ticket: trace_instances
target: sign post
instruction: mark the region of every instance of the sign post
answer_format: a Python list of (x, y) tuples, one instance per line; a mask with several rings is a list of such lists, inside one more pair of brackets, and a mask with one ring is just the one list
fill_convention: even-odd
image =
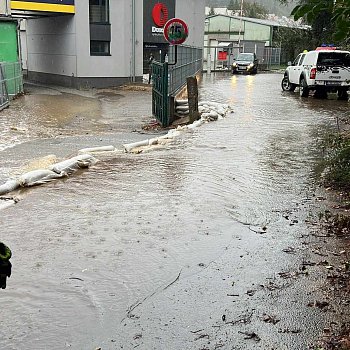
[(171, 44), (175, 46), (175, 61), (171, 63), (168, 64), (170, 65), (175, 65), (177, 62), (177, 45), (184, 43), (188, 36), (188, 27), (186, 23), (182, 20), (178, 18), (172, 18), (165, 23), (164, 28), (164, 36), (167, 41)]

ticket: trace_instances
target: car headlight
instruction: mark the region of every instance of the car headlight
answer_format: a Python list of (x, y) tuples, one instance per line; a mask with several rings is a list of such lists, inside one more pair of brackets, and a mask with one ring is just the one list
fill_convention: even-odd
[(237, 67), (237, 63), (233, 63), (232, 65), (233, 67)]
[(251, 62), (248, 67), (251, 68), (254, 66), (253, 62), (252, 64)]

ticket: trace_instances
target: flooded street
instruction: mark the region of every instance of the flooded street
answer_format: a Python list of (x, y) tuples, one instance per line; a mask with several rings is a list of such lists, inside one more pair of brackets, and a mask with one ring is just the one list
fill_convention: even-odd
[[(322, 298), (321, 291), (325, 279), (319, 278), (320, 265), (309, 268), (307, 276), (300, 268), (303, 261), (320, 261), (325, 259), (308, 249), (308, 245), (314, 238), (312, 225), (323, 206), (323, 192), (317, 187), (315, 170), (321, 151), (318, 141), (326, 131), (337, 127), (336, 117), (348, 115), (349, 102), (300, 98), (298, 94), (281, 93), (281, 74), (258, 74), (254, 76), (232, 76), (228, 74), (204, 75), (200, 87), (200, 99), (230, 104), (234, 112), (225, 119), (203, 125), (160, 150), (138, 154), (119, 153), (97, 156), (100, 160), (88, 170), (68, 178), (15, 193), (22, 200), (0, 212), (1, 238), (12, 250), (13, 275), (8, 281), (8, 288), (0, 292), (1, 321), (0, 346), (3, 350), (76, 349), (199, 349), (304, 350), (317, 339), (326, 324), (337, 316), (307, 304)], [(18, 172), (29, 160), (53, 154), (60, 158), (70, 156), (83, 147), (110, 144), (120, 147), (122, 143), (141, 140), (149, 137), (132, 131), (143, 124), (136, 105), (146, 103), (150, 93), (124, 97), (115, 93), (94, 98), (90, 96), (50, 95), (56, 105), (42, 107), (39, 96), (16, 100), (14, 110), (24, 112), (20, 121), (11, 108), (0, 113), (4, 136), (0, 143), (0, 181)], [(134, 115), (125, 112), (120, 121), (114, 106), (126, 111), (129, 101), (135, 101)], [(48, 117), (43, 124), (42, 113)]]

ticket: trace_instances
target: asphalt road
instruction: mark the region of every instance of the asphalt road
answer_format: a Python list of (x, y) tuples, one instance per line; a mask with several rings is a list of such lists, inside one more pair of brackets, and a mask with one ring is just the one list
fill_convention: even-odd
[[(1, 317), (0, 344), (2, 349), (154, 349), (253, 349), (304, 350), (318, 338), (326, 326), (340, 316), (330, 308), (309, 307), (325, 299), (321, 288), (326, 282), (325, 267), (320, 263), (325, 259), (315, 247), (323, 242), (317, 235), (317, 216), (323, 210), (325, 194), (318, 188), (316, 168), (321, 154), (319, 141), (325, 133), (337, 129), (337, 120), (348, 113), (348, 101), (303, 99), (296, 94), (282, 93), (280, 86), (281, 74), (258, 74), (254, 76), (232, 76), (227, 73), (202, 77), (199, 99), (230, 103), (234, 112), (222, 120), (205, 124), (191, 133), (186, 133), (171, 144), (152, 152), (137, 154), (118, 153), (103, 156), (92, 168), (69, 178), (15, 193), (20, 202), (0, 212), (1, 238), (13, 251), (13, 272), (6, 290), (0, 292)], [(106, 91), (103, 96), (70, 94), (59, 92), (48, 93), (40, 89), (16, 101), (14, 109), (5, 111), (6, 141), (0, 154), (2, 179), (45, 161), (50, 154), (60, 159), (76, 154), (78, 148), (108, 144), (117, 145), (150, 137), (136, 132), (150, 118), (149, 91), (135, 92)], [(333, 241), (318, 249), (331, 249)]]

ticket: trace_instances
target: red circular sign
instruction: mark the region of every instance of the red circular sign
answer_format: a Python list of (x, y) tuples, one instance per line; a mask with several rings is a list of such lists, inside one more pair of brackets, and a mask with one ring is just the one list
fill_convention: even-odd
[(177, 18), (173, 18), (166, 22), (165, 26), (164, 27), (164, 36), (165, 38), (170, 44), (177, 45), (181, 44), (187, 39), (188, 35), (188, 28), (186, 23), (182, 20)]
[(161, 27), (165, 26), (164, 25), (168, 20), (168, 10), (166, 6), (162, 3), (157, 3), (153, 8), (152, 13), (152, 17), (154, 22), (156, 26)]

